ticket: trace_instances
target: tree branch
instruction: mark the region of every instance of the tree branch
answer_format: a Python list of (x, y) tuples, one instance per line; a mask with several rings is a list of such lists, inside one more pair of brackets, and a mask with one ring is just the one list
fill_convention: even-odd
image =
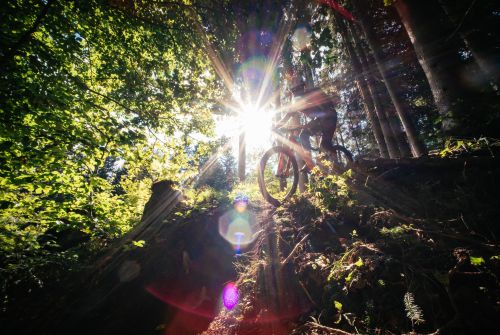
[(19, 51), (22, 47), (25, 44), (29, 41), (33, 34), (37, 31), (41, 24), (43, 20), (47, 15), (50, 7), (56, 0), (48, 0), (38, 15), (30, 29), (29, 29), (20, 37), (16, 43), (4, 53), (3, 57), (0, 61), (1, 65), (5, 64), (11, 60)]

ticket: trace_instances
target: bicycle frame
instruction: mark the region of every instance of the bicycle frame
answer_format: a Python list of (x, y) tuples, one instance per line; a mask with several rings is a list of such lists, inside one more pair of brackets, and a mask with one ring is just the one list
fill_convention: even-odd
[[(277, 168), (276, 175), (277, 176), (284, 179), (290, 176), (291, 163), (288, 158), (284, 155), (280, 153), (280, 156)], [(287, 135), (285, 139), (277, 138), (278, 142), (279, 142), (286, 147), (290, 148), (293, 152), (297, 152), (296, 148), (301, 146), (295, 139), (295, 137), (297, 130), (290, 130)]]
[[(277, 140), (282, 146), (289, 148), (293, 152), (299, 155), (306, 163), (310, 169), (314, 168), (317, 164), (313, 161), (312, 156), (308, 156), (303, 146), (296, 139), (303, 128), (299, 127), (295, 129), (288, 129), (278, 128), (288, 133), (286, 137), (281, 136), (277, 136)], [(286, 164), (286, 158), (284, 155), (280, 155), (280, 159), (277, 170), (277, 176), (282, 176), (288, 177), (289, 175), (290, 163)]]

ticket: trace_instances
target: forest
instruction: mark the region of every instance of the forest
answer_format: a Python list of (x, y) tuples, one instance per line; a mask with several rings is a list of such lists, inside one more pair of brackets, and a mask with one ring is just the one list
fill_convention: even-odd
[(0, 13), (0, 322), (3, 334), (276, 334), (374, 334), (495, 334), (500, 328), (500, 160), (500, 5), (493, 0), (4, 0)]

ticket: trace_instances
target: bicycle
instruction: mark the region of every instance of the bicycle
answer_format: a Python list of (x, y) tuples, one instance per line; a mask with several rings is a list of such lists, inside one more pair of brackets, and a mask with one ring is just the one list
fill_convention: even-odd
[[(274, 206), (278, 206), (289, 199), (296, 192), (299, 180), (299, 169), (297, 161), (296, 154), (300, 155), (300, 152), (304, 150), (302, 146), (298, 141), (298, 131), (305, 128), (301, 127), (293, 129), (287, 129), (283, 126), (275, 129), (288, 134), (286, 137), (277, 136), (278, 145), (274, 146), (265, 152), (260, 161), (259, 166), (258, 181), (260, 190), (265, 200)], [(352, 153), (341, 145), (333, 145), (331, 150), (325, 154), (330, 155), (334, 173), (340, 173), (345, 172), (353, 161)], [(319, 151), (319, 148), (311, 148), (315, 151)], [(315, 165), (321, 168), (321, 164), (315, 163)]]

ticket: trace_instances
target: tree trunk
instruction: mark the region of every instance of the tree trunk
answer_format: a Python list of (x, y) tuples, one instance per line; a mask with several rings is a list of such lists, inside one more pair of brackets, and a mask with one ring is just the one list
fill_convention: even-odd
[(368, 64), (367, 57), (364, 51), (360, 40), (356, 32), (350, 29), (350, 34), (354, 42), (354, 45), (358, 54), (362, 71), (367, 77), (367, 89), (373, 103), (374, 109), (378, 118), (387, 146), (390, 159), (391, 158), (397, 158), (401, 156), (397, 145), (396, 138), (389, 123), (378, 93), (376, 89), (375, 81), (373, 73), (369, 65)]
[[(392, 135), (396, 143), (399, 153), (398, 157), (411, 157), (412, 153), (408, 143), (406, 133), (402, 128), (396, 111), (388, 94), (385, 84), (379, 80), (373, 80), (373, 84), (372, 84), (374, 91), (377, 96), (378, 103), (382, 106), (381, 108), (383, 112), (386, 115)], [(369, 53), (368, 55), (364, 54), (364, 67), (369, 68), (368, 64), (377, 64), (373, 57)], [(374, 69), (379, 74), (381, 73), (376, 69)], [(356, 39), (357, 35), (355, 35)]]
[[(358, 155), (362, 154), (361, 153), (358, 137), (355, 133), (353, 124), (352, 119), (350, 116), (348, 119), (348, 125), (350, 133), (354, 140)], [(382, 158), (386, 158), (388, 157), (384, 157)], [(385, 142), (384, 143), (385, 145)]]
[(246, 166), (246, 148), (245, 133), (243, 130), (239, 137), (239, 149), (238, 170), (238, 174), (240, 182), (244, 182), (245, 181), (245, 177), (246, 171), (245, 172)]
[(372, 23), (366, 12), (366, 8), (361, 7), (359, 0), (354, 0), (353, 4), (359, 15), (361, 27), (368, 43), (373, 52), (374, 57), (378, 68), (381, 74), (396, 111), (405, 130), (414, 155), (418, 157), (426, 154), (426, 150), (424, 146), (418, 138), (416, 130), (411, 119), (408, 114), (404, 103), (397, 94), (396, 84), (393, 79), (389, 76), (389, 72), (383, 58), (383, 54), (375, 35)]
[(380, 155), (383, 158), (389, 158), (389, 153), (388, 148), (384, 136), (380, 121), (376, 113), (373, 101), (369, 93), (367, 82), (360, 62), (356, 54), (352, 45), (352, 42), (349, 38), (345, 25), (338, 16), (335, 16), (335, 20), (339, 29), (339, 31), (343, 38), (345, 48), (347, 49), (357, 86), (363, 100), (366, 114), (370, 122), (375, 139), (377, 143)]
[(345, 143), (344, 138), (342, 134), (342, 130), (340, 125), (338, 125), (338, 127), (337, 131), (339, 135), (340, 139), (340, 142), (343, 147), (345, 147)]
[(474, 123), (481, 120), (481, 111), (476, 110), (470, 100), (472, 98), (470, 90), (463, 86), (463, 68), (458, 49), (455, 43), (448, 39), (451, 31), (442, 19), (446, 16), (439, 4), (431, 1), (422, 6), (421, 1), (413, 0), (399, 0), (394, 3), (397, 11), (414, 47), (418, 59), (424, 71), (432, 91), (438, 109), (442, 118), (442, 127), (445, 135), (456, 136), (468, 136), (481, 135), (479, 125)]
[(55, 1), (51, 0), (43, 1), (44, 5), (31, 26), (26, 32), (22, 34), (18, 40), (10, 47), (3, 51), (2, 57), (0, 59), (0, 66), (4, 67), (3, 66), (11, 61), (21, 50), (31, 40), (33, 35), (39, 28), (46, 16), (48, 15), (50, 7), (52, 6)]
[[(454, 0), (452, 5), (449, 1), (439, 0), (438, 1), (446, 14), (456, 27), (454, 32), (460, 36), (471, 53), (475, 61), (485, 77), (489, 80), (497, 94), (499, 93), (500, 77), (500, 65), (497, 60), (499, 59), (499, 49), (498, 38), (492, 30), (495, 29), (495, 23), (487, 17), (492, 17), (494, 9), (493, 1), (490, 6), (484, 3), (478, 3), (478, 1), (467, 1), (467, 6), (459, 6), (464, 3)], [(461, 9), (457, 14), (457, 6)]]
[(387, 107), (384, 109), (387, 111), (389, 123), (393, 133), (400, 153), (400, 157), (411, 157), (412, 153), (407, 141), (407, 137), (404, 130), (402, 129), (399, 121), (398, 116), (393, 106)]

